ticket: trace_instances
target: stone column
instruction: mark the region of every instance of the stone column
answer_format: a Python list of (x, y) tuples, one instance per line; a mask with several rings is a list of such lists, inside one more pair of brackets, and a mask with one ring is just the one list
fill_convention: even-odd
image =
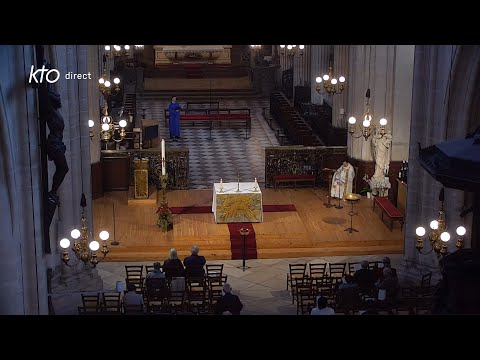
[[(480, 50), (478, 46), (432, 45), (416, 45), (415, 50), (415, 61), (413, 81), (413, 91), (411, 113), (412, 119), (410, 133), (408, 185), (405, 236), (404, 266), (402, 270), (404, 275), (416, 279), (424, 273), (431, 271), (438, 276), (438, 259), (434, 252), (429, 255), (419, 254), (415, 247), (415, 228), (421, 225), (429, 232), (429, 222), (437, 217), (439, 204), (438, 197), (442, 185), (433, 179), (418, 163), (418, 144), (425, 147), (451, 140), (464, 138), (471, 124), (472, 111), (478, 102), (478, 86), (473, 79), (477, 79), (480, 73)], [(455, 251), (455, 238), (454, 233), (457, 226), (462, 225), (467, 229), (465, 247), (470, 247), (470, 238), (472, 223), (471, 214), (465, 218), (460, 218), (460, 210), (468, 206), (466, 192), (445, 188), (445, 205), (448, 227), (452, 237), (449, 243), (449, 251)], [(424, 248), (429, 249), (428, 240)]]
[(92, 129), (94, 135), (93, 140), (90, 140), (90, 159), (91, 165), (100, 161), (101, 137), (100, 135), (101, 131), (101, 121), (100, 116), (101, 100), (102, 96), (99, 90), (98, 81), (101, 71), (101, 57), (99, 62), (100, 47), (97, 45), (89, 45), (88, 47), (87, 62), (88, 60), (87, 70), (91, 75), (92, 80), (87, 81), (88, 93), (88, 118), (94, 121), (94, 126)]
[(30, 45), (2, 46), (0, 53), (0, 63), (5, 64), (0, 69), (0, 164), (0, 189), (0, 225), (2, 232), (0, 239), (0, 280), (2, 291), (0, 291), (0, 314), (28, 315), (33, 314), (44, 314), (48, 313), (47, 294), (46, 268), (43, 240), (41, 165), (39, 153), (40, 143), (38, 136), (39, 128), (36, 91), (27, 81), (32, 65), (36, 65), (34, 47)]
[(332, 100), (333, 104), (332, 109), (332, 126), (336, 128), (347, 128), (348, 119), (346, 118), (345, 111), (347, 103), (347, 97), (349, 85), (349, 76), (348, 72), (349, 56), (349, 49), (350, 45), (334, 45), (334, 55), (333, 72), (337, 79), (341, 76), (344, 76), (346, 79), (345, 87), (341, 94), (337, 94), (332, 96)]
[(331, 45), (310, 45), (310, 61), (311, 65), (310, 70), (311, 96), (311, 102), (314, 104), (323, 104), (324, 96), (321, 95), (315, 90), (316, 84), (315, 78), (319, 76), (321, 77), (328, 72), (328, 66), (329, 56), (331, 49)]
[[(357, 120), (355, 135), (359, 135), (365, 109), (366, 99), (365, 95), (368, 88), (371, 90), (370, 107), (373, 114), (372, 122), (378, 126), (380, 118), (385, 117), (388, 121), (386, 129), (391, 131), (393, 137), (392, 150), (392, 160), (406, 160), (408, 139), (406, 135), (409, 130), (412, 80), (413, 68), (413, 45), (357, 45), (351, 47), (349, 53), (349, 70), (347, 80), (346, 108), (345, 109), (346, 119), (353, 115)], [(373, 161), (371, 146), (371, 137), (366, 142), (363, 137), (355, 138), (348, 135), (348, 154), (353, 158), (366, 161)]]
[[(305, 84), (310, 82), (310, 77), (311, 59), (310, 55), (311, 47), (310, 45), (303, 45), (305, 46), (303, 50), (299, 49), (299, 45), (297, 45), (297, 52), (294, 56), (293, 60), (294, 66), (294, 86), (305, 86)], [(300, 50), (302, 53), (302, 55), (300, 55)]]

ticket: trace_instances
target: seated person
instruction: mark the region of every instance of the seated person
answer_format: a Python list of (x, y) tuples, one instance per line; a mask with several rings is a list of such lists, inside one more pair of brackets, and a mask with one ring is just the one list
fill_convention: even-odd
[(174, 277), (184, 277), (184, 267), (181, 261), (178, 257), (177, 251), (175, 248), (171, 248), (169, 254), (168, 259), (165, 260), (163, 266), (163, 270), (166, 277), (169, 282)]
[(122, 300), (124, 308), (127, 308), (131, 310), (134, 309), (137, 311), (139, 311), (143, 310), (143, 306), (144, 302), (143, 295), (141, 294), (136, 293), (136, 288), (135, 284), (131, 283), (128, 283), (127, 287), (127, 291), (128, 292), (123, 295)]
[(340, 284), (337, 291), (336, 301), (337, 305), (343, 309), (348, 312), (356, 309), (360, 306), (361, 301), (359, 293), (359, 288), (355, 281), (354, 277), (350, 275), (345, 275), (345, 282)]
[(376, 269), (377, 281), (380, 280), (380, 282), (383, 278), (383, 272), (384, 268), (388, 267), (389, 268), (392, 270), (392, 274), (396, 279), (397, 277), (396, 269), (392, 268), (391, 266), (391, 262), (390, 258), (386, 256), (382, 260), (382, 264)]
[(152, 272), (148, 273), (145, 280), (145, 284), (147, 291), (156, 289), (163, 288), (166, 286), (166, 279), (165, 275), (161, 270), (161, 263), (157, 262), (153, 263), (154, 269)]
[(376, 276), (373, 270), (369, 269), (369, 262), (365, 260), (361, 262), (361, 269), (357, 270), (354, 274), (354, 278), (359, 288), (359, 291), (363, 294), (371, 294), (375, 284), (376, 280)]
[(240, 315), (241, 310), (243, 309), (243, 305), (238, 296), (231, 293), (232, 289), (231, 285), (225, 282), (223, 289), (224, 295), (218, 299), (215, 305), (215, 314), (221, 315), (225, 312), (229, 312), (233, 315)]
[(311, 311), (310, 315), (335, 315), (335, 311), (331, 308), (327, 306), (328, 302), (326, 298), (320, 295), (317, 299), (317, 307), (314, 307)]
[(198, 255), (199, 251), (199, 247), (195, 244), (191, 249), (191, 255), (184, 259), (184, 264), (187, 276), (202, 277), (204, 276), (204, 272), (203, 268), (206, 263), (205, 257)]
[(383, 270), (383, 275), (381, 279), (379, 279), (375, 285), (377, 289), (381, 289), (386, 291), (386, 299), (392, 298), (396, 296), (397, 292), (398, 284), (398, 279), (397, 277), (393, 275), (393, 273), (392, 269), (388, 267), (384, 267)]

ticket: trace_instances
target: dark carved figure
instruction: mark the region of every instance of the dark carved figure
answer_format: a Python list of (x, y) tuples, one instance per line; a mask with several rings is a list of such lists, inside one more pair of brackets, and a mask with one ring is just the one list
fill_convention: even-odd
[(47, 140), (47, 144), (46, 148), (48, 159), (54, 162), (56, 169), (52, 181), (52, 186), (49, 195), (49, 201), (52, 202), (58, 206), (60, 205), (58, 194), (58, 190), (66, 175), (69, 169), (65, 156), (66, 147), (63, 141), (64, 120), (58, 109), (61, 109), (61, 100), (59, 94), (52, 88), (39, 88), (39, 94), (40, 102), (43, 103), (40, 107), (40, 115), (46, 122), (50, 131)]

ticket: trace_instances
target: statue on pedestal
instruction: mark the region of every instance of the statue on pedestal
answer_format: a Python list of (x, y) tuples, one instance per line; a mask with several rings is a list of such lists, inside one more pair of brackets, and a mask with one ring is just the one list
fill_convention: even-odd
[(391, 152), (392, 136), (389, 130), (386, 134), (384, 128), (376, 129), (376, 131), (372, 139), (372, 149), (375, 162), (375, 170), (374, 175), (370, 178), (369, 182), (373, 195), (384, 196), (388, 196), (388, 190), (392, 187), (388, 177)]

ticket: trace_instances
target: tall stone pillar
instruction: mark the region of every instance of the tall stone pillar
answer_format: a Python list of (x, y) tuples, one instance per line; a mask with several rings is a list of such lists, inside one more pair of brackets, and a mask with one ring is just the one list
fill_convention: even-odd
[(1, 286), (0, 297), (0, 314), (19, 315), (44, 314), (48, 313), (46, 269), (43, 239), (41, 165), (39, 153), (40, 145), (36, 90), (27, 82), (32, 64), (36, 67), (34, 45), (4, 45), (0, 51), (0, 63), (4, 65), (0, 69), (0, 164), (0, 227), (2, 231), (0, 238), (0, 282)]
[[(413, 68), (413, 45), (356, 45), (350, 47), (349, 56), (349, 70), (347, 80), (347, 88), (345, 113), (347, 121), (350, 116), (354, 116), (357, 120), (355, 135), (359, 135), (365, 109), (366, 99), (365, 94), (369, 87), (371, 91), (370, 108), (373, 114), (372, 122), (378, 126), (380, 118), (385, 117), (388, 121), (386, 129), (391, 131), (393, 137), (392, 150), (392, 161), (406, 160), (408, 151), (408, 136), (410, 125), (410, 116)], [(348, 154), (353, 158), (365, 161), (373, 161), (371, 146), (371, 137), (366, 142), (363, 137), (355, 138), (348, 135)]]
[(333, 67), (334, 75), (338, 78), (343, 75), (346, 79), (345, 88), (341, 93), (332, 96), (332, 126), (336, 128), (347, 128), (348, 119), (346, 118), (345, 111), (347, 103), (347, 97), (349, 86), (349, 76), (348, 72), (349, 58), (349, 51), (350, 45), (334, 45), (334, 58)]
[(311, 45), (304, 45), (304, 49), (302, 50), (299, 49), (299, 45), (297, 45), (297, 52), (294, 56), (293, 61), (294, 65), (294, 86), (304, 86), (310, 82), (311, 57), (310, 55), (311, 49)]
[(315, 88), (316, 86), (316, 77), (321, 77), (328, 72), (328, 66), (329, 56), (331, 52), (331, 45), (310, 45), (311, 68), (310, 72), (311, 94), (311, 102), (314, 104), (323, 104), (323, 101), (328, 99), (318, 93)]
[[(415, 59), (411, 113), (412, 119), (410, 132), (408, 185), (405, 236), (404, 266), (401, 270), (407, 276), (417, 280), (423, 273), (431, 271), (439, 276), (438, 259), (435, 252), (425, 255), (420, 254), (415, 247), (416, 240), (415, 228), (423, 225), (429, 234), (429, 222), (437, 217), (439, 205), (438, 197), (442, 185), (430, 176), (418, 163), (418, 146), (426, 147), (446, 141), (464, 138), (472, 126), (472, 112), (478, 106), (479, 96), (479, 86), (471, 80), (477, 79), (480, 74), (480, 50), (479, 46), (435, 45), (416, 45), (414, 54)], [(455, 251), (455, 228), (461, 224), (466, 228), (465, 247), (470, 247), (471, 230), (473, 222), (472, 213), (461, 219), (460, 212), (471, 205), (469, 194), (459, 190), (445, 188), (445, 205), (448, 230), (452, 236), (448, 246), (450, 252)], [(429, 250), (429, 243), (426, 239), (425, 250)]]

